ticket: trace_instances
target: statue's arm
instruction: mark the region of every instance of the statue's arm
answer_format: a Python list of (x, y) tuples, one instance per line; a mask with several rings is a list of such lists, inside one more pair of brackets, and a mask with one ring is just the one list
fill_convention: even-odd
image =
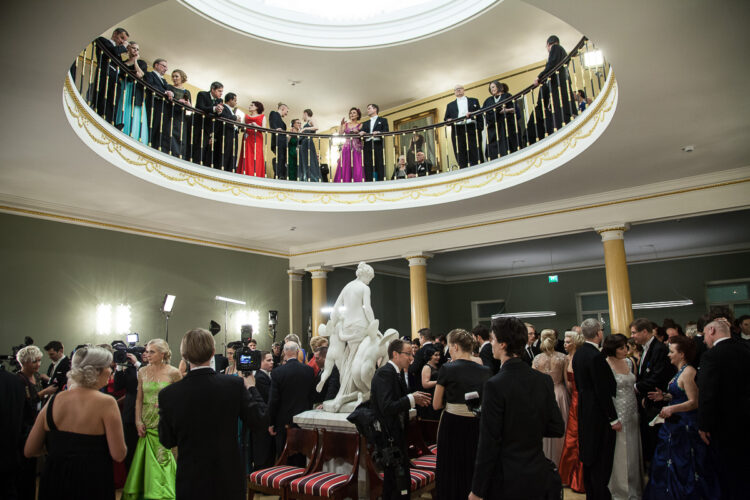
[(372, 309), (370, 299), (371, 295), (369, 287), (365, 285), (363, 293), (363, 308), (368, 324), (375, 320), (374, 313)]

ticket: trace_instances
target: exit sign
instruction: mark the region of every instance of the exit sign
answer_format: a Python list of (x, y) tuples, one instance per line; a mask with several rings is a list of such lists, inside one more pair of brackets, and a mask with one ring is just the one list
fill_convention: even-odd
[(549, 275), (548, 278), (548, 282), (551, 283), (558, 283), (559, 279), (558, 280), (558, 275)]

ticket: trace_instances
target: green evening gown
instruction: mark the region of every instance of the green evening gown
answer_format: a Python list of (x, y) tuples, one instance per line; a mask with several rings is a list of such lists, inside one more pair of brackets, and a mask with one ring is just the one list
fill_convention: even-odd
[(139, 438), (129, 473), (123, 491), (122, 500), (132, 500), (149, 499), (158, 500), (175, 499), (176, 462), (171, 450), (164, 448), (159, 441), (158, 432), (159, 415), (158, 410), (158, 392), (171, 382), (163, 382), (143, 381), (143, 396), (142, 419), (146, 427), (146, 437)]

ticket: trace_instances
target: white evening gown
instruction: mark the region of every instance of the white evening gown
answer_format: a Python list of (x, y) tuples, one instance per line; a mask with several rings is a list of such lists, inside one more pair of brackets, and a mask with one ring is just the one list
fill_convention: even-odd
[[(621, 431), (617, 432), (612, 472), (608, 486), (613, 500), (640, 500), (643, 492), (643, 466), (637, 402), (635, 395), (634, 388), (636, 377), (631, 371), (627, 374), (620, 374), (613, 371), (617, 386), (616, 395), (613, 399), (618, 417), (623, 426)], [(627, 358), (628, 365), (632, 369), (632, 362)]]

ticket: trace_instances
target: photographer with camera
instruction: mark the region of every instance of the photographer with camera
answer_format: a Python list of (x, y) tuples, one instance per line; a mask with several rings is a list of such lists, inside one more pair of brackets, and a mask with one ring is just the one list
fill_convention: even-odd
[(120, 341), (114, 341), (111, 346), (115, 349), (114, 356), (114, 361), (116, 365), (114, 376), (114, 391), (126, 390), (121, 410), (124, 436), (127, 446), (127, 454), (124, 462), (127, 474), (131, 465), (138, 440), (138, 433), (136, 427), (135, 411), (138, 385), (138, 373), (141, 363), (136, 353), (127, 352), (125, 344)]
[(388, 439), (390, 445), (384, 454), (388, 456), (387, 465), (384, 469), (383, 500), (403, 498), (410, 498), (410, 479), (406, 432), (409, 418), (409, 410), (417, 405), (424, 406), (430, 404), (429, 394), (417, 391), (407, 395), (407, 385), (404, 377), (413, 357), (411, 343), (396, 338), (388, 347), (389, 361), (375, 372), (371, 386), (371, 401), (372, 407)]

